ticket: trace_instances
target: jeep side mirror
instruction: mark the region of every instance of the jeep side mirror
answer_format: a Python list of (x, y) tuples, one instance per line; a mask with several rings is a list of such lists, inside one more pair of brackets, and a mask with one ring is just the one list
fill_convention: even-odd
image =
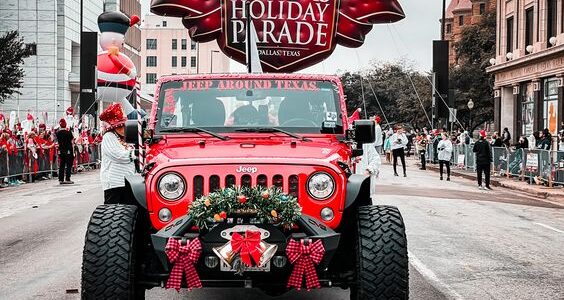
[[(125, 124), (125, 139), (126, 143), (134, 144), (138, 144), (138, 121), (136, 120), (127, 120)], [(142, 124), (143, 140), (147, 139), (146, 128), (146, 123), (144, 120)]]
[(373, 143), (375, 142), (375, 125), (374, 121), (368, 120), (355, 120), (354, 123), (354, 141), (361, 147), (362, 144)]

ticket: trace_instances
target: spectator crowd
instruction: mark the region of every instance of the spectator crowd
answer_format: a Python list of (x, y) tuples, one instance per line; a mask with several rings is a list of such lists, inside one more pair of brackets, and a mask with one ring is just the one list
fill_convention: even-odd
[[(60, 125), (45, 124), (46, 117), (36, 118), (31, 113), (27, 113), (26, 119), (21, 122), (13, 111), (8, 117), (0, 112), (0, 187), (11, 185), (18, 185), (30, 181), (45, 179), (56, 174), (57, 170), (54, 166), (59, 163), (57, 133), (60, 129)], [(79, 120), (70, 106), (61, 121), (65, 121), (67, 129), (72, 133), (73, 163), (73, 172), (82, 171), (82, 164), (88, 164), (92, 162), (91, 154), (97, 155), (97, 146), (101, 141), (101, 135), (92, 129), (93, 122), (87, 116)], [(18, 173), (13, 169), (22, 170)]]

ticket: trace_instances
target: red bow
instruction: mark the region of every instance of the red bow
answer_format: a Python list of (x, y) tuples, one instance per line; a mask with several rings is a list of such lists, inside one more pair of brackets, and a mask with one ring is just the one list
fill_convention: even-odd
[(181, 245), (179, 240), (172, 238), (170, 238), (167, 243), (165, 250), (167, 256), (171, 264), (174, 264), (167, 282), (166, 288), (173, 288), (179, 291), (181, 287), (182, 278), (184, 273), (186, 277), (186, 282), (189, 289), (196, 288), (201, 288), (202, 286), (199, 276), (194, 266), (197, 262), (202, 251), (202, 246), (199, 240), (195, 239), (191, 241), (187, 241), (186, 245)]
[(251, 260), (251, 256), (256, 264), (258, 264), (262, 255), (260, 251), (261, 233), (257, 231), (246, 231), (244, 236), (239, 233), (233, 233), (231, 241), (231, 245), (233, 253), (239, 253), (241, 257), (242, 262), (249, 267), (253, 265)]
[(306, 246), (303, 240), (299, 242), (294, 240), (290, 240), (286, 249), (286, 253), (289, 259), (290, 263), (294, 264), (294, 268), (290, 276), (287, 286), (289, 288), (293, 287), (299, 290), (302, 286), (303, 278), (305, 275), (306, 287), (308, 291), (314, 288), (320, 288), (320, 284), (318, 278), (314, 264), (316, 265), (320, 263), (323, 258), (325, 250), (320, 239)]

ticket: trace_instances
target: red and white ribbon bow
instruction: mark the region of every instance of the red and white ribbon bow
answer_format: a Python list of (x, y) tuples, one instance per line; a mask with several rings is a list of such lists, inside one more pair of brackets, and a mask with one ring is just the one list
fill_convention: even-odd
[(289, 259), (290, 263), (294, 264), (294, 268), (290, 276), (287, 286), (289, 288), (293, 287), (299, 290), (302, 286), (303, 278), (305, 275), (306, 287), (308, 291), (314, 288), (320, 288), (320, 285), (316, 271), (315, 266), (320, 263), (323, 258), (325, 251), (321, 240), (317, 240), (314, 242), (306, 245), (302, 239), (300, 242), (294, 240), (290, 240), (286, 249), (286, 253)]
[(201, 282), (195, 267), (194, 266), (197, 262), (202, 251), (202, 245), (198, 238), (187, 242), (186, 245), (181, 245), (180, 241), (173, 238), (170, 238), (167, 243), (165, 250), (165, 252), (170, 262), (173, 266), (165, 288), (173, 288), (180, 291), (183, 274), (185, 275), (187, 285), (190, 290), (193, 288), (201, 288), (202, 286)]
[(262, 254), (260, 250), (261, 234), (259, 231), (246, 231), (244, 235), (237, 233), (233, 233), (231, 241), (231, 245), (233, 253), (239, 253), (242, 261), (245, 265), (249, 267), (253, 265), (253, 260), (257, 265), (260, 261)]

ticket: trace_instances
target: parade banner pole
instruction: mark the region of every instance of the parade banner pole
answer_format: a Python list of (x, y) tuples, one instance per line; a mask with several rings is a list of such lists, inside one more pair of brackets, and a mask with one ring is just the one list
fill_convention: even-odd
[(145, 161), (144, 158), (143, 135), (142, 125), (141, 106), (141, 98), (140, 83), (137, 79), (136, 82), (136, 108), (137, 112), (138, 132), (138, 142), (139, 158), (138, 156), (139, 162), (139, 169), (143, 171)]

